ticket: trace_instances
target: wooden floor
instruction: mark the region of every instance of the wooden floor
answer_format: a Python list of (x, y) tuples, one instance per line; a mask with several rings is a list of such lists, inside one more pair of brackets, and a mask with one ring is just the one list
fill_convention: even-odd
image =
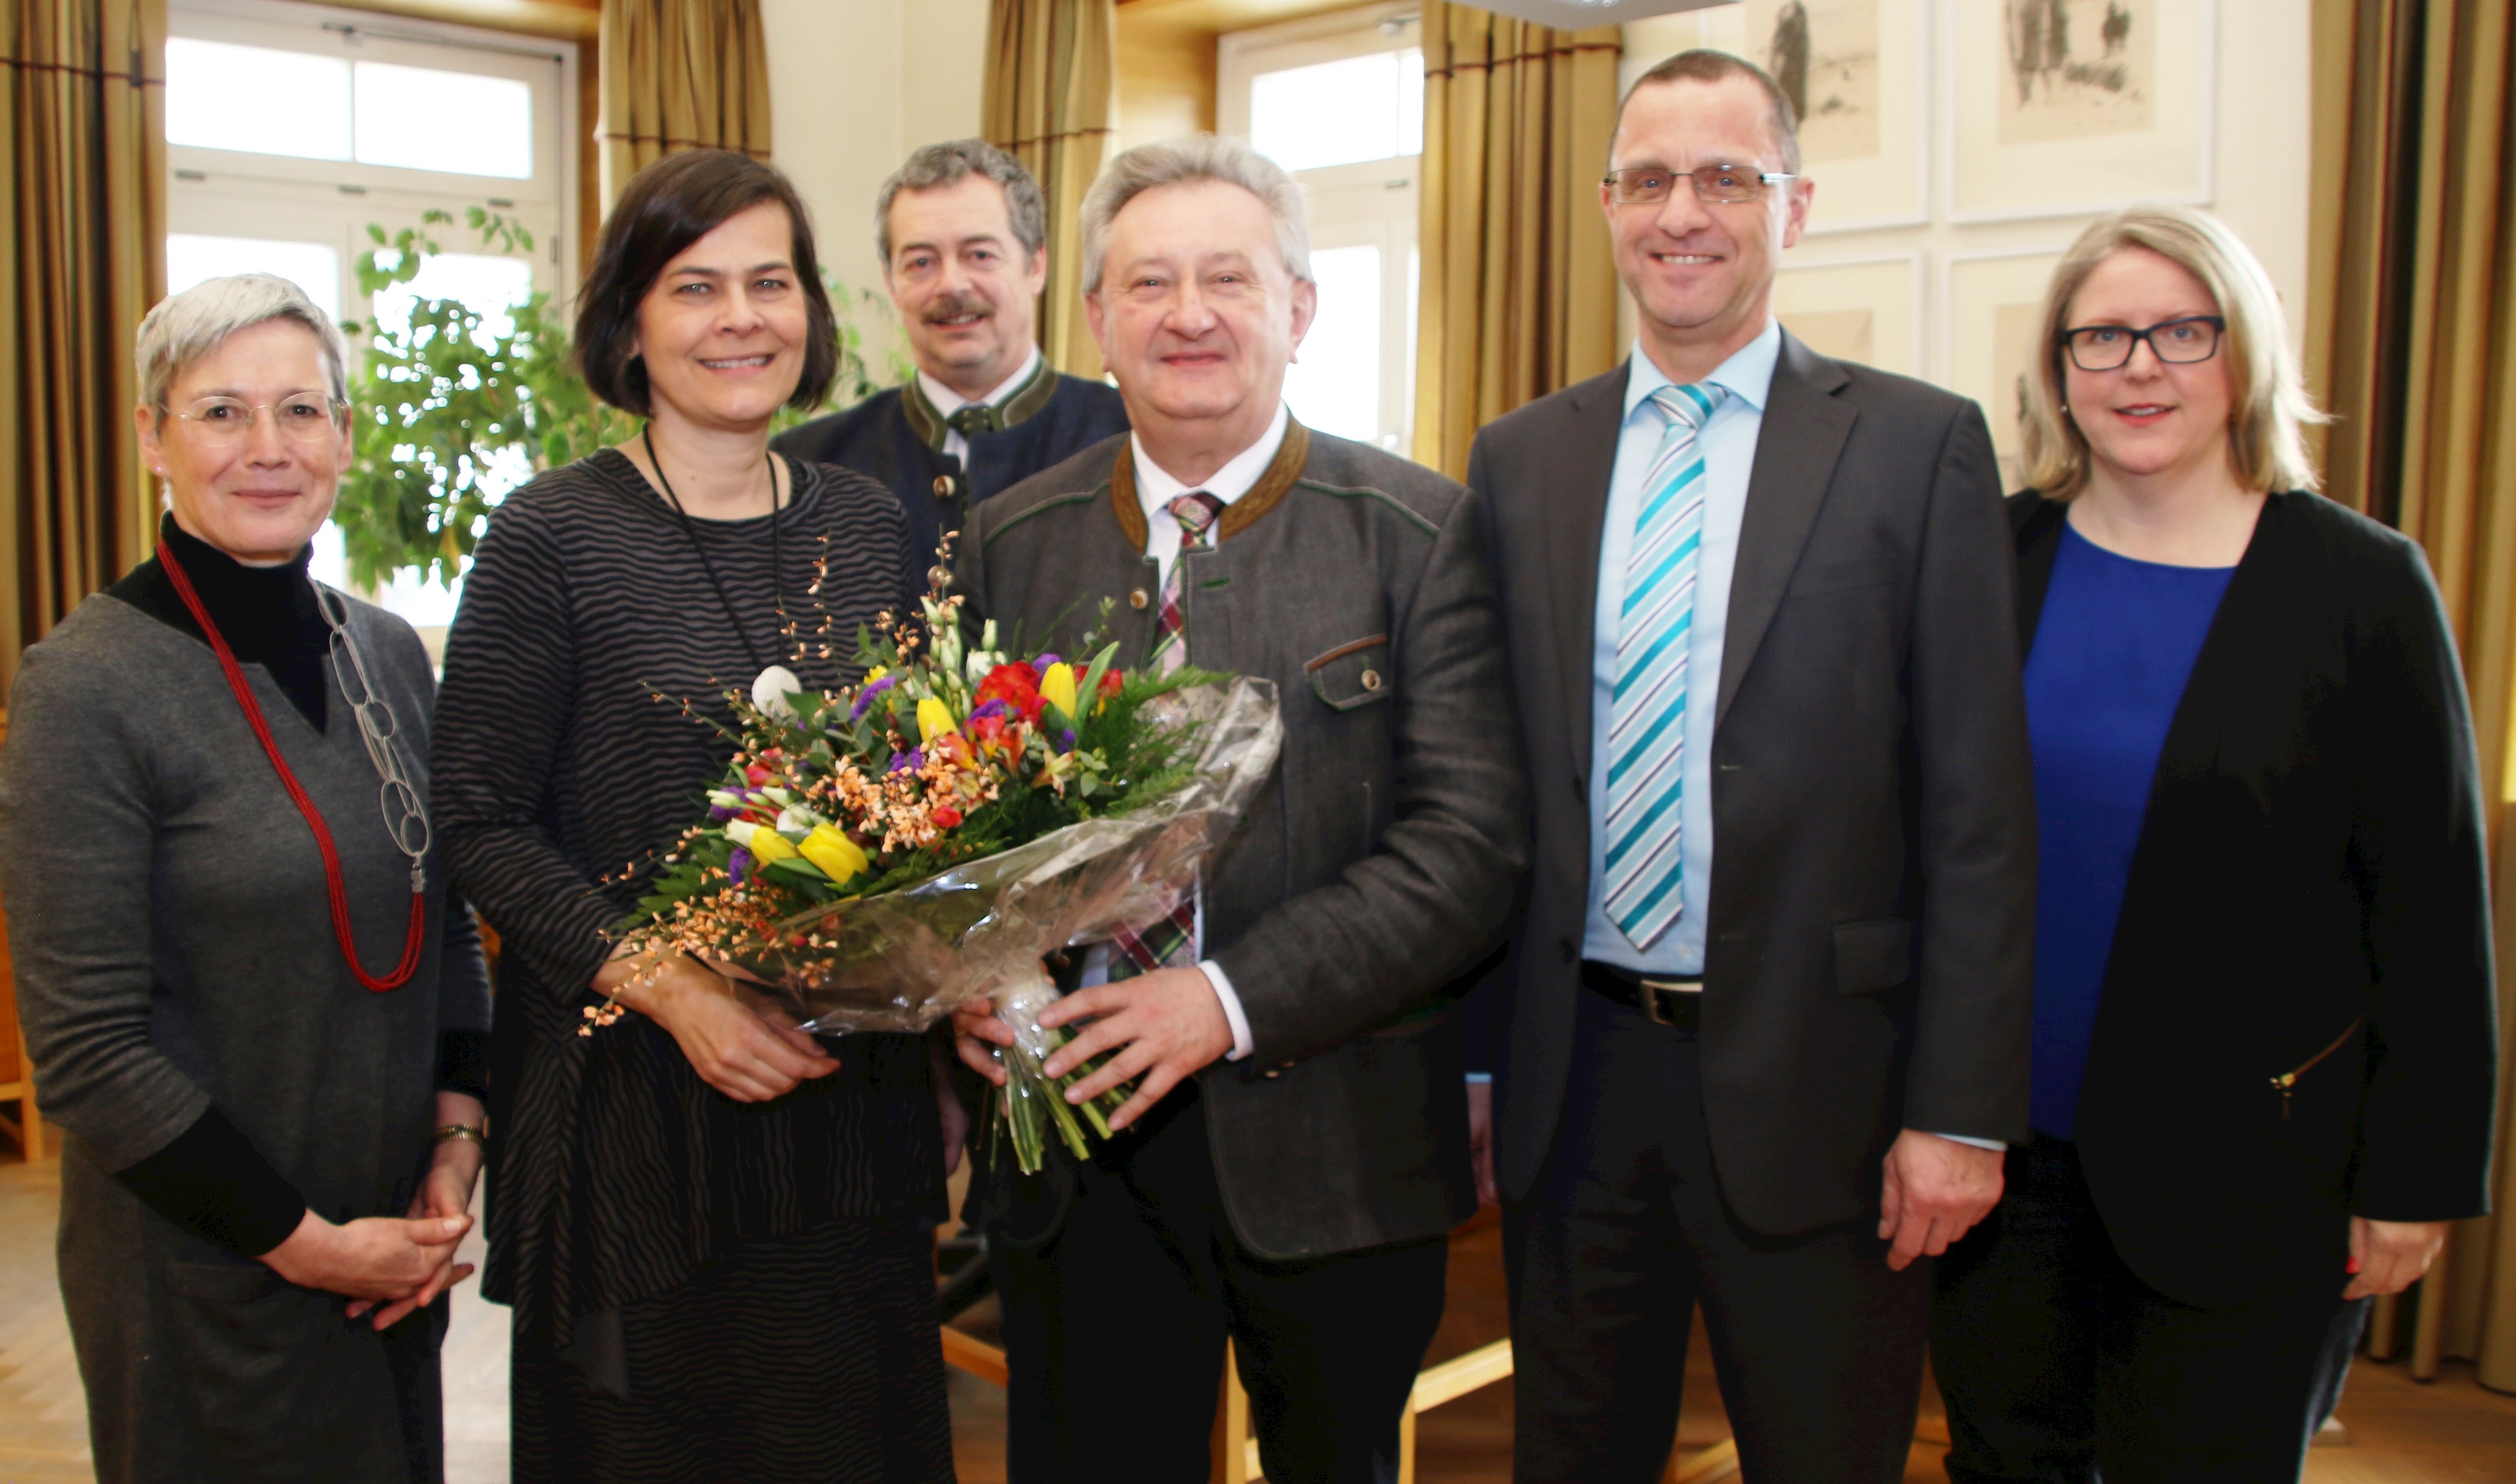
[[(81, 1390), (54, 1279), (53, 1237), (59, 1191), (57, 1165), (0, 1164), (0, 1484), (91, 1484)], [(2355, 1370), (2341, 1412), (2348, 1442), (2315, 1451), (2305, 1475), (2310, 1484), (2506, 1484), (2516, 1480), (2516, 1398), (2479, 1388), (2468, 1367), (2451, 1363), (2434, 1384), (2412, 1383), (2402, 1366), (2363, 1363)], [(482, 1302), (469, 1283), (459, 1292), (445, 1358), (450, 1484), (505, 1484), (506, 1310)], [(1425, 1484), (1504, 1484), (1509, 1474), (1511, 1385), (1505, 1380), (1424, 1415), (1419, 1427), (1418, 1478)], [(1448, 1308), (1428, 1364), (1464, 1352), (1504, 1335), (1498, 1231), (1489, 1225), (1468, 1231), (1452, 1245)], [(1002, 1479), (1003, 1393), (955, 1371), (950, 1375), (956, 1456), (963, 1484), (998, 1484)], [(1685, 1449), (1708, 1447), (1729, 1435), (1700, 1336), (1691, 1353), (1680, 1440)], [(1917, 1441), (1907, 1467), (1909, 1484), (1944, 1480), (1943, 1448)], [(1931, 1435), (1939, 1421), (1936, 1396), (1927, 1389), (1920, 1432)], [(993, 1315), (983, 1305), (963, 1321), (974, 1332), (990, 1331)]]

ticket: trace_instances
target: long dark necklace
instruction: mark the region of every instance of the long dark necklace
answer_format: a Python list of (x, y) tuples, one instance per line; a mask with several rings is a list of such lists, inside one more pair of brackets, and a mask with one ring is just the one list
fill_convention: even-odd
[[(757, 675), (771, 669), (771, 663), (761, 658), (697, 532), (695, 523), (679, 500), (651, 445), (651, 422), (642, 433), (642, 441), (660, 487), (745, 653)], [(785, 632), (787, 617), (783, 602), (779, 514), (774, 454), (766, 454), (772, 485), (771, 531), (773, 593), (780, 636)]]

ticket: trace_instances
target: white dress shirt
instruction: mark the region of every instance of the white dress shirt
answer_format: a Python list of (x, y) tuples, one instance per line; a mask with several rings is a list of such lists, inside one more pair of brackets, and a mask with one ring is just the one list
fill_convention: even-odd
[[(1147, 521), (1147, 556), (1156, 563), (1156, 592), (1166, 581), (1183, 545), (1183, 531), (1168, 508), (1171, 500), (1185, 493), (1203, 491), (1228, 507), (1254, 488), (1273, 461), (1288, 430), (1289, 409), (1279, 403), (1272, 422), (1257, 442), (1226, 462), (1210, 479), (1192, 487), (1153, 462), (1137, 435), (1130, 434), (1135, 487)], [(1223, 968), (1209, 957), (1197, 965), (1211, 985), (1230, 1025), (1234, 1043), (1227, 1060), (1239, 1060), (1253, 1053), (1254, 1041), (1243, 1007)], [(1108, 981), (1110, 945), (1097, 943), (1087, 954), (1081, 982), (1087, 986)], [(1205, 914), (1201, 888), (1196, 902), (1196, 933), (1200, 946), (1204, 940)], [(1188, 657), (1195, 658), (1195, 634), (1187, 634)]]
[[(921, 368), (916, 373), (917, 383), (931, 405), (945, 419), (967, 405), (992, 406), (998, 404), (1027, 382), (1040, 363), (1042, 354), (1035, 344), (1019, 370), (981, 398), (965, 398)], [(946, 435), (942, 451), (967, 465), (969, 446), (963, 433), (946, 422)]]

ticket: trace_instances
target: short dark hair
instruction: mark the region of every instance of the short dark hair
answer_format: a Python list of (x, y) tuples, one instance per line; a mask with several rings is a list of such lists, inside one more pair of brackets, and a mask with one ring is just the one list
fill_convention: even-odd
[(878, 247), (888, 272), (894, 247), (888, 213), (900, 192), (946, 188), (976, 174), (996, 184), (1004, 193), (1010, 227), (1029, 261), (1035, 261), (1046, 247), (1045, 206), (1040, 190), (1031, 173), (1015, 157), (982, 139), (972, 138), (926, 146), (918, 149), (879, 189), (876, 206)]
[(669, 155), (641, 169), (623, 189), (604, 228), (594, 264), (580, 295), (575, 330), (577, 367), (590, 392), (608, 404), (642, 417), (650, 413), (650, 384), (642, 359), (632, 353), (639, 306), (672, 259), (733, 216), (769, 201), (784, 206), (792, 227), (792, 263), (809, 311), (803, 370), (789, 405), (807, 410), (824, 402), (839, 365), (836, 318), (822, 283), (808, 210), (788, 179), (776, 167), (735, 151), (706, 148)]
[(1629, 101), (1646, 86), (1683, 82), (1717, 83), (1733, 77), (1747, 77), (1765, 92), (1771, 106), (1770, 124), (1781, 155), (1779, 163), (1782, 172), (1797, 175), (1803, 165), (1797, 134), (1797, 117), (1786, 94), (1765, 69), (1731, 53), (1699, 47), (1679, 53), (1658, 63), (1635, 80), (1619, 102), (1617, 129)]

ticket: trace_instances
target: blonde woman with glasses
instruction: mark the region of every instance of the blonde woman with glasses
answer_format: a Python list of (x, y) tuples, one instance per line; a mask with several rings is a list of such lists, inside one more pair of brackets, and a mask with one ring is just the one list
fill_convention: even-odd
[(48, 1115), (64, 1126), (58, 1267), (102, 1484), (214, 1481), (431, 1484), (442, 1475), (439, 1350), (482, 1148), (489, 1000), (476, 931), (430, 838), (426, 768), (434, 686), (430, 658), (407, 623), (309, 578), (310, 542), (330, 512), (350, 447), (344, 343), (328, 317), (286, 279), (251, 274), (207, 281), (159, 303), (139, 329), (139, 447), (169, 495), (152, 559), (85, 603), (23, 656), (11, 695), (12, 728), (0, 759), (0, 845), (19, 998)]
[(1953, 1480), (2289, 1481), (2335, 1399), (2370, 1295), (2400, 1292), (2429, 1267), (2451, 1221), (2485, 1210), (2496, 1042), (2477, 765), (2461, 675), (2436, 589), (2416, 544), (2318, 495), (2302, 431), (2313, 420), (2272, 283), (2227, 227), (2195, 210), (2143, 206), (2091, 226), (2056, 270), (2023, 403), (2028, 490), (2011, 499), (2039, 837), (2031, 1144), (2010, 1151), (2004, 1205), (1939, 1265), (1933, 1355), (1951, 1420)]

